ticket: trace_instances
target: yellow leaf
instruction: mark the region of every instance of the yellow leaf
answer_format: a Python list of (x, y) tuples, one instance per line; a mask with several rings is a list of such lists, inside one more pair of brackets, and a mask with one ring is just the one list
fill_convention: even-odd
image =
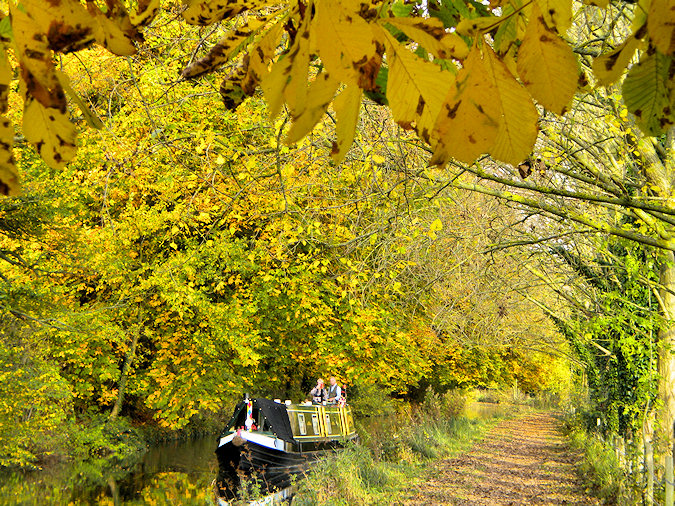
[[(43, 37), (51, 50), (65, 53), (79, 50), (96, 41), (117, 55), (133, 55), (136, 51), (133, 41), (142, 42), (141, 35), (132, 23), (126, 10), (121, 2), (111, 2), (105, 13), (93, 2), (87, 2), (86, 7), (77, 0), (60, 0), (56, 2), (45, 2), (41, 0), (21, 0), (22, 11), (31, 22), (33, 31)], [(141, 14), (139, 20), (146, 21), (156, 8), (153, 4), (156, 0), (144, 1), (139, 6)], [(14, 28), (16, 20), (12, 20)]]
[(584, 0), (584, 3), (588, 5), (594, 5), (599, 7), (604, 8), (608, 7), (609, 3), (609, 0)]
[[(288, 55), (283, 55), (273, 66), (270, 72), (264, 76), (261, 82), (261, 86), (269, 109), (270, 118), (274, 118), (278, 115), (284, 102), (284, 90), (288, 83), (289, 75), (291, 71), (293, 62)], [(301, 82), (299, 86), (305, 86)]]
[(16, 196), (21, 193), (20, 188), (18, 171), (17, 171), (12, 152), (12, 142), (14, 134), (14, 130), (10, 121), (4, 117), (0, 119), (0, 194), (7, 196)]
[(498, 102), (502, 117), (494, 144), (489, 150), (490, 154), (496, 159), (508, 163), (517, 164), (527, 157), (532, 150), (538, 133), (538, 113), (528, 93), (522, 85), (515, 79), (506, 66), (497, 56), (487, 44), (484, 48), (486, 55), (485, 62), (490, 79), (496, 90), (495, 98)]
[(506, 20), (506, 18), (491, 16), (484, 17), (480, 17), (471, 19), (467, 18), (463, 18), (457, 25), (456, 29), (456, 33), (462, 36), (473, 37), (480, 32), (489, 31), (497, 27)]
[(286, 137), (286, 143), (289, 144), (295, 143), (311, 131), (324, 114), (333, 98), (340, 83), (324, 72), (317, 76), (310, 86), (307, 95), (306, 102), (303, 107), (301, 114), (293, 119), (293, 123)]
[(437, 219), (431, 223), (429, 230), (431, 232), (436, 232), (442, 230), (443, 226), (441, 219)]
[(293, 43), (287, 54), (283, 56), (274, 64), (270, 73), (265, 76), (261, 82), (261, 86), (270, 111), (270, 116), (275, 117), (279, 112), (285, 100), (293, 116), (297, 117), (301, 114), (306, 102), (308, 88), (307, 84), (309, 61), (309, 28), (310, 16), (305, 16), (299, 28)]
[(73, 101), (77, 104), (85, 120), (90, 127), (97, 129), (103, 128), (103, 124), (98, 117), (94, 115), (88, 107), (72, 87), (68, 76), (64, 72), (56, 71), (57, 78), (62, 87), (71, 99)]
[(518, 75), (516, 56), (517, 48), (515, 45), (511, 45), (507, 52), (499, 55), (503, 62), (511, 73), (514, 75)]
[(0, 41), (0, 194), (8, 196), (15, 196), (20, 194), (19, 178), (14, 159), (12, 150), (14, 135), (14, 129), (12, 123), (7, 116), (8, 110), (8, 97), (13, 73), (7, 59), (5, 44)]
[(222, 99), (225, 106), (228, 110), (234, 110), (242, 103), (245, 98), (245, 94), (242, 87), (242, 82), (246, 75), (246, 68), (240, 63), (221, 83), (219, 90)]
[(672, 0), (652, 0), (648, 14), (647, 25), (648, 33), (654, 46), (663, 54), (672, 56), (675, 51), (675, 2)]
[[(92, 17), (88, 14), (83, 5), (74, 0), (64, 0), (56, 5), (52, 3), (38, 0), (27, 0), (21, 2), (25, 15), (31, 20), (32, 25), (31, 29), (45, 38), (50, 48), (56, 51), (67, 52), (78, 50), (92, 43), (95, 39)], [(13, 20), (13, 26), (19, 21), (15, 16)]]
[(183, 16), (186, 21), (191, 24), (202, 25), (209, 25), (215, 23), (224, 19), (233, 17), (242, 12), (249, 10), (256, 10), (269, 5), (273, 5), (277, 3), (264, 0), (184, 0), (186, 7), (183, 12)]
[(594, 60), (593, 65), (593, 72), (601, 85), (607, 86), (617, 81), (629, 64), (637, 49), (643, 49), (644, 43), (631, 34), (624, 43), (612, 51), (601, 55)]
[(437, 144), (430, 162), (432, 165), (445, 163), (450, 156), (467, 163), (473, 162), (478, 155), (487, 151), (493, 144), (497, 135), (500, 121), (500, 107), (496, 99), (496, 88), (486, 68), (479, 48), (474, 45), (457, 76), (456, 86), (451, 89), (443, 105), (434, 129), (434, 134)]
[(360, 111), (362, 92), (358, 86), (352, 85), (347, 85), (336, 98), (333, 103), (333, 108), (336, 114), (337, 118), (336, 132), (337, 140), (333, 145), (331, 153), (332, 158), (335, 163), (340, 163), (346, 155), (353, 141)]
[[(49, 48), (46, 35), (40, 31), (40, 24), (28, 12), (26, 7), (34, 4), (31, 3), (22, 3), (20, 8), (10, 2), (10, 11), (12, 18), (12, 27), (17, 58), (21, 67), (21, 79), (26, 85), (26, 92), (40, 102), (43, 106), (61, 108), (65, 110), (66, 104), (65, 97), (57, 78), (52, 58), (53, 54)], [(29, 0), (34, 3), (36, 0)]]
[(438, 18), (386, 18), (379, 21), (382, 24), (390, 24), (404, 33), (411, 39), (417, 42), (428, 51), (438, 58), (443, 59), (447, 59), (454, 58), (462, 60), (467, 57), (469, 49), (467, 45), (461, 37), (455, 33), (450, 33), (446, 32), (443, 24)]
[(26, 139), (34, 145), (45, 162), (52, 168), (62, 168), (75, 156), (76, 150), (75, 140), (76, 132), (74, 125), (70, 122), (65, 110), (54, 107), (46, 107), (33, 97), (29, 95), (24, 95), (23, 131)]
[(442, 70), (439, 66), (417, 57), (402, 45), (390, 34), (383, 30), (387, 44), (387, 54), (389, 66), (387, 89), (387, 98), (395, 121), (405, 128), (414, 128), (417, 132), (426, 142), (430, 142), (433, 129), (444, 99), (454, 82), (455, 77), (450, 72)]
[[(75, 129), (67, 117), (67, 104), (52, 61), (52, 53), (49, 49), (47, 37), (40, 29), (40, 24), (33, 16), (46, 16), (41, 4), (31, 0), (26, 0), (20, 7), (10, 4), (16, 54), (21, 66), (20, 83), (24, 101), (23, 129), (26, 139), (34, 145), (47, 164), (54, 168), (61, 168), (75, 155)], [(32, 7), (36, 10), (30, 14), (27, 7)]]
[[(651, 0), (638, 0), (633, 14), (633, 18), (631, 24), (631, 28), (633, 33), (637, 33), (647, 22), (647, 17), (651, 4)], [(643, 35), (637, 38), (643, 39), (644, 35)]]
[(530, 23), (537, 20), (540, 15), (543, 15), (543, 19), (548, 28), (557, 30), (559, 33), (564, 35), (571, 24), (572, 16), (572, 0), (536, 0), (535, 6), (539, 8), (534, 10), (530, 18)]
[(95, 6), (93, 2), (87, 2), (87, 9), (93, 18), (94, 26), (94, 34), (97, 42), (115, 54), (127, 56), (135, 54), (136, 49), (132, 41), (142, 42), (142, 37), (132, 22), (123, 6), (119, 3), (114, 3), (112, 8), (109, 8), (105, 15)]
[(374, 89), (376, 76), (381, 63), (381, 56), (373, 27), (359, 15), (360, 2), (353, 0), (343, 0), (339, 2), (331, 0), (325, 0), (317, 4), (317, 14), (311, 28), (312, 44), (316, 49), (329, 74), (346, 83), (357, 84), (363, 89), (369, 90)]
[(146, 26), (155, 18), (160, 6), (160, 0), (140, 0), (135, 11), (130, 14), (130, 20), (133, 26)]
[(269, 72), (269, 65), (275, 55), (279, 40), (283, 33), (283, 17), (268, 29), (257, 44), (249, 50), (249, 58), (246, 76), (242, 82), (242, 90), (248, 95), (252, 95), (258, 85)]
[[(66, 19), (69, 23), (73, 23), (76, 31), (79, 25), (86, 26), (91, 30), (96, 41), (114, 54), (127, 56), (135, 54), (136, 49), (132, 41), (141, 42), (142, 38), (139, 32), (133, 25), (123, 5), (117, 3), (110, 6), (105, 14), (92, 2), (87, 3), (86, 11), (81, 6), (78, 0), (63, 0), (62, 9), (67, 3), (73, 12), (67, 15)], [(65, 37), (57, 35), (60, 41)], [(55, 49), (52, 43), (52, 48)]]
[(522, 82), (530, 93), (541, 105), (557, 114), (562, 114), (576, 92), (578, 80), (578, 66), (576, 58), (570, 46), (566, 43), (554, 32), (547, 28), (537, 8), (535, 7), (524, 38), (518, 53), (517, 70)]
[(265, 24), (269, 18), (263, 16), (259, 18), (251, 16), (244, 24), (235, 29), (230, 31), (211, 49), (207, 55), (185, 68), (180, 74), (186, 78), (193, 78), (205, 73), (211, 72), (218, 67), (226, 63), (250, 43), (252, 39)]

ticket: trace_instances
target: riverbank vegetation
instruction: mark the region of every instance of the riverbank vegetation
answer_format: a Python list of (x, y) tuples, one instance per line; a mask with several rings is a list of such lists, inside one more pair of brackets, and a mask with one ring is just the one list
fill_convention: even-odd
[[(210, 2), (140, 1), (131, 17), (121, 5), (71, 1), (41, 9), (42, 3), (25, 0), (0, 16), (0, 194), (0, 256), (0, 469), (41, 469), (53, 462), (127, 458), (149, 440), (208, 431), (222, 424), (243, 393), (302, 401), (318, 376), (337, 375), (358, 415), (381, 414), (423, 402), (429, 387), (441, 395), (459, 388), (494, 388), (586, 410), (588, 420), (600, 419), (602, 436), (651, 441), (660, 457), (670, 453), (675, 412), (673, 325), (675, 310), (675, 161), (673, 32), (666, 1), (596, 1), (584, 6), (568, 0), (507, 5), (502, 2), (381, 2), (360, 10), (352, 2), (289, 2), (274, 8), (256, 2), (200, 18), (198, 10)], [(368, 41), (341, 53), (323, 41), (323, 30), (349, 35), (332, 39)], [(66, 22), (74, 16), (86, 29), (77, 31)], [(406, 439), (400, 459), (416, 451)]]
[(579, 466), (579, 473), (584, 479), (585, 485), (593, 491), (593, 495), (602, 499), (608, 504), (635, 504), (635, 498), (629, 501), (628, 482), (621, 468), (614, 448), (600, 439), (597, 435), (578, 426), (571, 425), (567, 431), (572, 447), (582, 453), (583, 458)]

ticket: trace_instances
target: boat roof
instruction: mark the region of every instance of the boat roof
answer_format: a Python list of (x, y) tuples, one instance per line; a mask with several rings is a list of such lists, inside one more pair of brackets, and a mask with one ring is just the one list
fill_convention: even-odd
[[(270, 426), (270, 429), (278, 438), (291, 443), (296, 443), (293, 434), (287, 410), (285, 405), (265, 398), (255, 398), (252, 405), (260, 410)], [(245, 409), (247, 403), (241, 402), (235, 407), (232, 420), (236, 418), (241, 409)]]

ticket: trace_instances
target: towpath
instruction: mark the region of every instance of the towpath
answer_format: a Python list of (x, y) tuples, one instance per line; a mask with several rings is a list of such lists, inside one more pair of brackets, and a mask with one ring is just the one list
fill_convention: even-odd
[(586, 494), (575, 471), (574, 464), (581, 458), (566, 447), (564, 437), (557, 431), (559, 424), (551, 413), (534, 413), (501, 422), (490, 430), (482, 441), (478, 443), (467, 453), (457, 457), (440, 461), (428, 480), (415, 486), (405, 504), (410, 505), (531, 505), (596, 505), (601, 503)]

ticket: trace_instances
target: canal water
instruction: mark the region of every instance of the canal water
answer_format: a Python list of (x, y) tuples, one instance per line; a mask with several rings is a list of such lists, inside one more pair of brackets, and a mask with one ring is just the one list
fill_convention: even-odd
[(217, 473), (217, 461), (215, 457), (216, 435), (209, 435), (198, 439), (160, 444), (149, 449), (136, 464), (128, 468), (116, 467), (103, 470), (80, 464), (53, 466), (43, 471), (0, 476), (0, 505), (58, 505), (81, 504), (114, 505), (207, 505), (216, 503), (211, 485)]

